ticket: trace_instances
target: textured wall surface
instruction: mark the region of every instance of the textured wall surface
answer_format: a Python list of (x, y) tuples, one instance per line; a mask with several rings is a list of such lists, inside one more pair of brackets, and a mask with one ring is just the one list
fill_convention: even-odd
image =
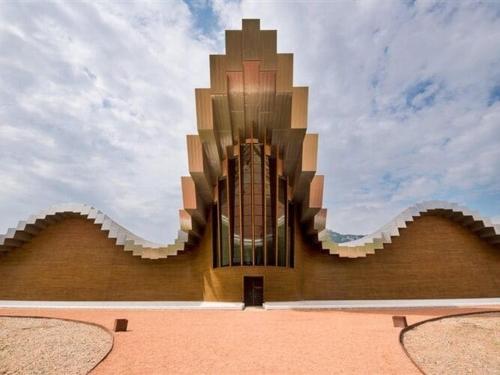
[(486, 243), (466, 228), (443, 217), (427, 215), (417, 219), (393, 239), (393, 243), (365, 258), (349, 259), (326, 254), (296, 236), (295, 269), (254, 267), (211, 268), (210, 224), (198, 248), (165, 259), (157, 260), (145, 260), (123, 251), (123, 247), (115, 245), (96, 225), (82, 218), (70, 218), (50, 226), (20, 248), (0, 255), (0, 299), (23, 300), (200, 300), (239, 301), (243, 300), (243, 276), (259, 275), (264, 277), (264, 299), (268, 301), (327, 299), (441, 298), (500, 297), (500, 250)]
[(415, 219), (406, 229), (402, 229), (399, 237), (394, 237), (392, 242), (374, 254), (363, 258), (352, 259), (336, 257), (310, 250), (305, 250), (304, 259), (304, 278), (303, 299), (385, 299), (440, 298), (500, 297), (500, 250), (482, 240), (466, 228), (443, 217), (426, 215)]
[(94, 224), (84, 218), (71, 218), (50, 226), (20, 248), (0, 256), (0, 299), (37, 300), (202, 300), (201, 278), (199, 268), (203, 261), (203, 253), (199, 251), (189, 252), (165, 259), (157, 260), (145, 260), (124, 251), (122, 246), (117, 246)]

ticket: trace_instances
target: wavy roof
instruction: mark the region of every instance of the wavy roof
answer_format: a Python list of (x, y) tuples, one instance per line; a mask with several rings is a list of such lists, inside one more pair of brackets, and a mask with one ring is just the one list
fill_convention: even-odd
[(171, 244), (159, 244), (146, 240), (123, 227), (101, 211), (89, 205), (76, 203), (55, 205), (34, 215), (30, 216), (27, 220), (19, 222), (16, 228), (9, 228), (5, 235), (0, 235), (0, 251), (11, 250), (22, 245), (30, 240), (49, 225), (64, 220), (65, 218), (78, 216), (83, 217), (95, 224), (100, 225), (100, 230), (107, 233), (108, 238), (115, 239), (116, 245), (124, 246), (124, 250), (132, 252), (133, 255), (148, 259), (156, 259), (165, 258), (169, 256), (177, 255), (179, 251), (184, 250), (185, 245), (188, 241), (188, 233), (181, 230), (178, 233), (178, 238)]
[(376, 231), (359, 239), (339, 244), (335, 243), (330, 240), (326, 230), (320, 231), (317, 236), (324, 250), (328, 250), (330, 254), (350, 258), (365, 257), (370, 254), (375, 254), (376, 250), (384, 249), (384, 245), (392, 242), (392, 238), (400, 235), (399, 230), (407, 227), (408, 223), (413, 222), (415, 218), (427, 213), (431, 213), (446, 217), (461, 224), (477, 234), (486, 241), (492, 244), (500, 244), (500, 224), (494, 224), (487, 218), (483, 217), (478, 213), (458, 204), (444, 201), (426, 201), (410, 207), (403, 211), (389, 222)]
[[(116, 245), (123, 246), (125, 251), (130, 251), (132, 255), (147, 259), (159, 259), (176, 255), (185, 249), (185, 245), (189, 242), (189, 233), (183, 230), (179, 230), (177, 239), (171, 244), (159, 244), (146, 240), (123, 227), (101, 211), (86, 204), (71, 203), (55, 205), (34, 215), (30, 216), (27, 220), (19, 222), (16, 228), (9, 228), (6, 234), (0, 236), (0, 251), (12, 250), (28, 242), (41, 231), (50, 225), (70, 217), (83, 217), (95, 224), (100, 226), (100, 230), (106, 233), (107, 237), (115, 240)], [(467, 227), (488, 243), (500, 245), (500, 225), (492, 223), (488, 218), (484, 218), (480, 214), (458, 204), (441, 201), (428, 201), (410, 207), (402, 212), (388, 223), (373, 233), (356, 240), (340, 244), (330, 241), (326, 230), (322, 230), (317, 235), (323, 249), (334, 255), (341, 257), (353, 258), (364, 257), (384, 248), (384, 245), (392, 242), (392, 237), (401, 235), (399, 230), (405, 227), (416, 218), (426, 213), (431, 213), (446, 217)]]

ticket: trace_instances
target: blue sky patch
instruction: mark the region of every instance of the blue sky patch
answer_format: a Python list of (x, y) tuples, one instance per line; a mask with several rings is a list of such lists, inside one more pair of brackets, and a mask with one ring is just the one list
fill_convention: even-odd
[(495, 102), (500, 101), (500, 85), (496, 85), (490, 92), (489, 94), (488, 101), (488, 106), (490, 106), (494, 104)]
[(419, 110), (434, 104), (436, 95), (440, 89), (439, 85), (438, 85), (432, 80), (429, 79), (427, 80), (420, 81), (413, 85), (408, 88), (403, 94), (405, 98), (406, 105), (414, 110)]
[(217, 14), (213, 10), (211, 1), (207, 0), (185, 0), (185, 2), (188, 6), (190, 11), (194, 17), (195, 23), (195, 27), (201, 34), (210, 35), (214, 32), (217, 27), (218, 23), (218, 18)]

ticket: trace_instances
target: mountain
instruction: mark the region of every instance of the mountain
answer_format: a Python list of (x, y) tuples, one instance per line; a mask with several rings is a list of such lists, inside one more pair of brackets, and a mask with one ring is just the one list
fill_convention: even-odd
[(343, 234), (329, 230), (327, 230), (327, 232), (331, 240), (332, 241), (336, 243), (341, 243), (350, 241), (358, 239), (362, 237), (363, 237), (363, 235), (351, 234)]

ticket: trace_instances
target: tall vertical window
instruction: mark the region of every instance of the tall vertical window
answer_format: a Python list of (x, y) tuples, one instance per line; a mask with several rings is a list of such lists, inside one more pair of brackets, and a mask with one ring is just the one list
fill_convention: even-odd
[(276, 243), (275, 239), (276, 223), (276, 209), (275, 205), (276, 201), (276, 183), (277, 179), (276, 172), (276, 160), (272, 158), (266, 157), (265, 162), (265, 198), (266, 220), (266, 261), (267, 265), (272, 266), (276, 264)]
[(242, 200), (242, 208), (243, 252), (243, 265), (253, 265), (253, 237), (252, 216), (253, 210), (252, 203), (252, 150), (250, 144), (242, 144), (240, 150), (240, 160), (242, 175), (242, 190), (241, 194)]
[(286, 266), (286, 226), (287, 228), (286, 215), (287, 194), (286, 189), (286, 179), (280, 177), (278, 183), (279, 183), (278, 188), (277, 211), (277, 228), (278, 250), (278, 266)]
[(294, 239), (295, 233), (294, 229), (295, 221), (295, 206), (292, 202), (288, 202), (288, 238), (287, 243), (288, 249), (287, 251), (289, 255), (289, 267), (293, 268), (294, 266), (294, 249), (295, 237)]
[(230, 218), (232, 218), (231, 232), (230, 236), (231, 242), (232, 266), (241, 264), (241, 249), (240, 204), (240, 185), (239, 164), (237, 158), (233, 158), (228, 160), (228, 176), (229, 182), (230, 204)]
[(255, 265), (264, 265), (264, 197), (263, 170), (264, 148), (262, 144), (253, 144), (253, 160), (252, 164), (253, 174), (253, 206), (254, 210), (253, 214), (254, 222), (254, 243)]
[(267, 266), (294, 267), (293, 242), (293, 205), (288, 200), (287, 179), (278, 173), (278, 155), (271, 155), (271, 148), (253, 140), (249, 140), (245, 143), (234, 147), (239, 147), (238, 151), (227, 160), (227, 175), (219, 180), (218, 187), (218, 204), (213, 210), (213, 232), (215, 236), (213, 261), (214, 267), (223, 266)]
[(219, 181), (219, 212), (220, 218), (219, 222), (220, 226), (220, 238), (221, 260), (221, 266), (229, 266), (229, 253), (230, 249), (229, 238), (229, 226), (230, 228), (227, 188), (227, 179), (225, 178)]
[(219, 246), (218, 241), (219, 237), (218, 232), (218, 209), (217, 205), (212, 205), (211, 209), (212, 219), (212, 248), (213, 262), (213, 266), (214, 268), (219, 266)]

